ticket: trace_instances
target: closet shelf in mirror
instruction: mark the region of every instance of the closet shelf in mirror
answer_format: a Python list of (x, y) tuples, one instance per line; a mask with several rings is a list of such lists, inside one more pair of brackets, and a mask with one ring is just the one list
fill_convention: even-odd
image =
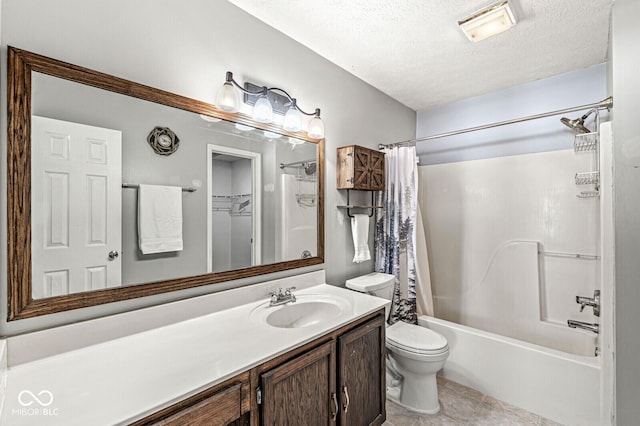
[(225, 195), (212, 195), (212, 199), (213, 201), (222, 202), (226, 201), (231, 202), (238, 198), (245, 197), (250, 197), (252, 196), (251, 192), (246, 194)]
[[(247, 194), (225, 195), (212, 195), (212, 202), (217, 204), (212, 205), (212, 211), (228, 212), (230, 216), (251, 216), (252, 212), (250, 208), (252, 193)], [(221, 202), (223, 206), (220, 206)]]
[[(122, 183), (122, 188), (131, 189), (137, 189), (139, 188), (139, 184)], [(183, 187), (180, 189), (184, 192), (188, 192), (190, 193), (195, 192), (198, 190), (195, 188), (187, 187)]]

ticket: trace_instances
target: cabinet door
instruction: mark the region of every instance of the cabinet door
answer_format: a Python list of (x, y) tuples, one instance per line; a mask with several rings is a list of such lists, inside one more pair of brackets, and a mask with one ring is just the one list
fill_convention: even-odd
[(339, 369), (338, 390), (340, 397), (341, 407), (340, 421), (341, 425), (381, 425), (386, 418), (385, 411), (385, 394), (386, 390), (385, 375), (385, 327), (383, 315), (339, 337)]
[(262, 407), (261, 419), (263, 425), (289, 425), (293, 426), (306, 425), (331, 425), (335, 424), (337, 401), (335, 394), (335, 371), (336, 367), (335, 342), (331, 341), (261, 375)]
[(377, 151), (371, 151), (370, 156), (370, 190), (385, 190), (385, 154), (381, 152)]
[(356, 189), (367, 190), (371, 189), (371, 158), (373, 151), (362, 147), (356, 146), (354, 152), (354, 167), (353, 172), (354, 184), (353, 188)]

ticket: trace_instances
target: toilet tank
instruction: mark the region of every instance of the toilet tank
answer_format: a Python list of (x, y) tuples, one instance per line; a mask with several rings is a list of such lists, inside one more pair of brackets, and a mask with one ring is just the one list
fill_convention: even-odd
[(367, 293), (388, 300), (392, 300), (393, 290), (394, 290), (395, 276), (393, 275), (378, 272), (374, 272), (366, 275), (360, 276), (347, 280), (345, 284), (347, 288), (360, 292)]

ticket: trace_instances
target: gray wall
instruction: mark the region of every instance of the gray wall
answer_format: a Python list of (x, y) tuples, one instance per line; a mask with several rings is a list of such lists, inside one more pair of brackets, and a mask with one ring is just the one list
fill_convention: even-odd
[[(59, 0), (54, 2), (34, 0), (3, 0), (0, 23), (2, 51), (1, 87), (6, 87), (6, 46), (11, 45), (189, 97), (212, 103), (227, 70), (232, 71), (237, 80), (282, 87), (297, 98), (301, 107), (307, 110), (319, 107), (326, 127), (325, 226), (325, 265), (270, 275), (269, 279), (325, 267), (329, 284), (343, 285), (345, 279), (373, 270), (372, 262), (354, 265), (349, 223), (335, 206), (344, 203), (344, 195), (335, 189), (335, 149), (340, 146), (358, 144), (374, 148), (380, 143), (413, 138), (415, 131), (415, 112), (368, 85), (294, 41), (223, 0), (192, 0), (181, 2), (169, 0), (89, 0)], [(264, 280), (263, 277), (78, 310), (32, 319), (0, 323), (0, 334), (9, 335), (97, 317)], [(6, 318), (6, 226), (0, 226), (0, 276), (4, 278), (0, 296), (0, 318)], [(1, 114), (2, 162), (6, 165), (6, 91), (2, 90), (0, 101)], [(3, 174), (0, 186), (0, 213), (6, 222), (6, 178)]]
[(616, 0), (613, 9), (612, 44), (611, 49), (613, 94), (614, 98), (613, 123), (614, 132), (615, 238), (616, 312), (615, 316), (616, 336), (616, 387), (617, 425), (636, 425), (640, 416), (640, 369), (637, 364), (640, 359), (640, 335), (638, 328), (640, 321), (640, 263), (638, 259), (640, 251), (640, 132), (638, 127), (640, 106), (640, 26), (637, 21), (640, 11), (640, 3), (636, 0)]
[[(591, 67), (486, 94), (417, 112), (417, 138), (551, 111), (597, 102), (607, 97), (606, 76), (606, 64)], [(445, 163), (570, 148), (573, 143), (573, 132), (559, 122), (561, 115), (461, 135), (422, 142), (417, 145), (417, 151), (422, 165)], [(577, 118), (582, 112), (568, 114), (568, 118)], [(600, 117), (606, 120), (606, 113)], [(592, 122), (588, 120), (587, 125), (592, 126)]]

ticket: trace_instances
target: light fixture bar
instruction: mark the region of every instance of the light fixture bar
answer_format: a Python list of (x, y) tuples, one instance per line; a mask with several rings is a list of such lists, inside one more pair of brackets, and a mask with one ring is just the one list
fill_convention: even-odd
[[(274, 112), (283, 115), (285, 114), (291, 101), (287, 96), (275, 92), (270, 89), (267, 89), (267, 98), (271, 104)], [(243, 99), (244, 103), (254, 106), (262, 91), (262, 87), (249, 82), (244, 82), (244, 90), (245, 88)]]
[(313, 113), (306, 112), (299, 107), (296, 100), (283, 89), (275, 87), (258, 86), (247, 81), (242, 87), (234, 80), (232, 72), (227, 71), (225, 81), (216, 97), (216, 107), (226, 112), (234, 113), (238, 111), (238, 101), (233, 89), (234, 86), (244, 94), (244, 102), (249, 105), (253, 105), (253, 119), (262, 123), (271, 123), (273, 119), (273, 111), (285, 116), (283, 128), (287, 131), (295, 132), (300, 131), (300, 114), (313, 117), (308, 124), (307, 136), (316, 139), (324, 139), (324, 125), (320, 116), (320, 109), (316, 108)]
[(458, 21), (458, 25), (470, 41), (477, 42), (506, 31), (512, 27), (517, 23), (516, 18), (509, 5), (508, 0), (501, 0), (473, 13)]

